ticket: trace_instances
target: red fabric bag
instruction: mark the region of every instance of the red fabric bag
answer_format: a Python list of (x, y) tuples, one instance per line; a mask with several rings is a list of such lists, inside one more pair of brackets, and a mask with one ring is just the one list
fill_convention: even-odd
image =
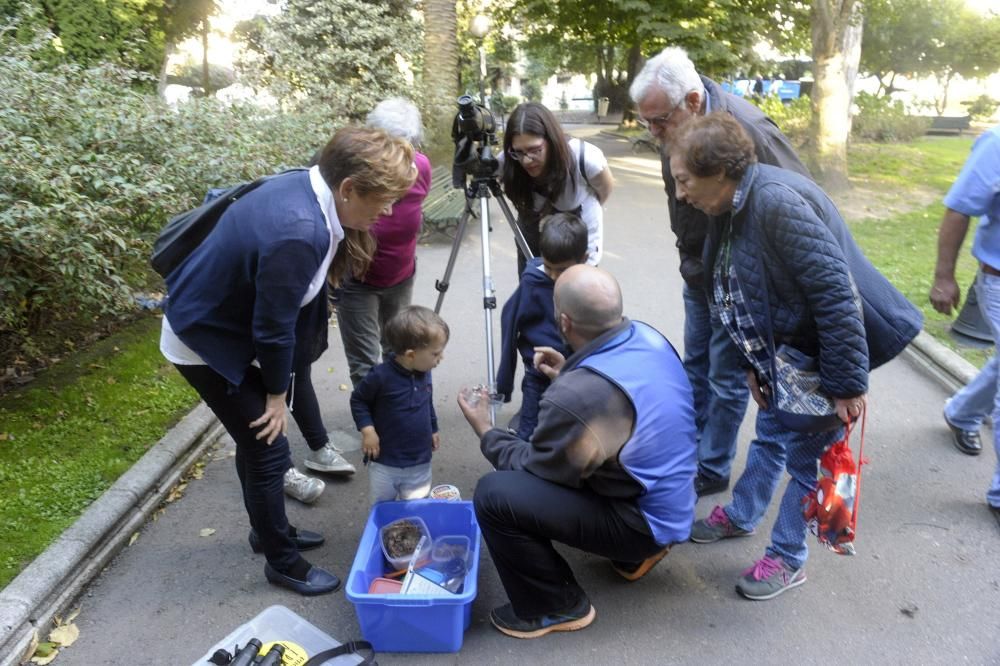
[(843, 439), (833, 444), (820, 458), (820, 474), (816, 487), (804, 501), (804, 514), (810, 531), (817, 536), (819, 542), (834, 552), (843, 555), (856, 555), (854, 544), (860, 496), (861, 466), (868, 462), (862, 458), (867, 407), (861, 417), (861, 438), (858, 461), (854, 459), (850, 446), (851, 424), (846, 425)]

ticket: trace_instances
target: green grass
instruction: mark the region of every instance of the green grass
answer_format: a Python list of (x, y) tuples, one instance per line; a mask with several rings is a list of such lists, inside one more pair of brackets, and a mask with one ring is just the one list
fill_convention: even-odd
[[(977, 366), (981, 366), (992, 350), (976, 350), (957, 345), (947, 331), (953, 319), (936, 312), (929, 303), (928, 296), (932, 282), (937, 250), (937, 234), (944, 210), (940, 201), (958, 174), (969, 152), (973, 140), (967, 137), (943, 138), (928, 137), (909, 144), (856, 144), (851, 147), (849, 160), (852, 182), (878, 191), (897, 192), (904, 198), (906, 192), (918, 190), (935, 193), (935, 203), (883, 218), (873, 218), (849, 222), (852, 233), (868, 257), (925, 316), (925, 330)], [(976, 263), (969, 251), (974, 228), (974, 222), (959, 257), (956, 276), (964, 292), (975, 276)]]
[(14, 576), (78, 518), (82, 511), (163, 436), (164, 432), (197, 402), (196, 394), (158, 352), (159, 319), (148, 315), (134, 324), (46, 372), (24, 390), (0, 398), (0, 587), (7, 585)]

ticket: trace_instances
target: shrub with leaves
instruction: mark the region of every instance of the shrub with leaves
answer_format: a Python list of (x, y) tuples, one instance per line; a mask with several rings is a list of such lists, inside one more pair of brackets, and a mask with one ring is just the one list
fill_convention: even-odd
[(781, 130), (791, 141), (796, 146), (802, 145), (807, 139), (812, 116), (811, 101), (807, 95), (792, 100), (787, 105), (774, 95), (768, 95), (763, 97), (752, 97), (748, 99), (759, 107), (767, 115), (775, 121)]
[(868, 141), (883, 142), (907, 142), (922, 136), (930, 125), (930, 120), (924, 117), (908, 115), (901, 101), (894, 101), (888, 97), (859, 92), (854, 99), (860, 113), (854, 116), (852, 124), (852, 134), (854, 138)]
[(339, 121), (324, 112), (308, 111), (282, 116), (250, 105), (227, 106), (212, 99), (195, 100), (174, 110), (134, 82), (143, 75), (111, 65), (86, 68), (70, 63), (52, 63), (41, 57), (50, 37), (42, 34), (24, 44), (14, 37), (14, 25), (0, 26), (0, 370), (18, 359), (26, 362), (51, 349), (51, 342), (73, 337), (62, 328), (93, 327), (95, 321), (130, 312), (133, 292), (150, 286), (151, 274), (147, 262), (152, 239), (169, 216), (198, 203), (208, 188), (245, 180), (291, 165), (303, 164), (331, 133)]
[[(305, 105), (322, 105), (335, 114), (361, 118), (382, 99), (398, 95), (413, 97), (413, 86), (407, 84), (400, 67), (400, 55), (421, 42), (421, 33), (413, 13), (416, 3), (412, 0), (384, 0), (380, 2), (359, 2), (355, 0), (285, 0), (278, 15), (245, 23), (238, 29), (249, 47), (237, 65), (242, 75), (256, 87), (265, 88), (287, 109), (300, 109)], [(410, 53), (410, 66), (418, 53)]]

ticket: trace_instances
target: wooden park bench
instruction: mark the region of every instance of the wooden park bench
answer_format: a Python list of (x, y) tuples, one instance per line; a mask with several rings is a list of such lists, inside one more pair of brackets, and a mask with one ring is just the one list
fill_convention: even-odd
[(931, 118), (931, 123), (926, 133), (929, 134), (956, 134), (961, 135), (963, 131), (968, 130), (970, 126), (971, 117), (967, 115), (965, 116), (938, 116)]
[(431, 188), (423, 203), (423, 226), (422, 237), (426, 238), (436, 231), (449, 236), (453, 236), (465, 207), (465, 199), (464, 190), (452, 187), (452, 176), (451, 165), (434, 167), (432, 171)]

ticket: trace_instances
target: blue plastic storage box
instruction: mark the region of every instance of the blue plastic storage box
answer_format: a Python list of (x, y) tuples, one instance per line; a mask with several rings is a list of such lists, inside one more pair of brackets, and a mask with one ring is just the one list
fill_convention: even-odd
[[(346, 596), (354, 604), (363, 636), (379, 652), (456, 652), (461, 649), (464, 632), (470, 624), (472, 603), (476, 596), (480, 548), (480, 532), (471, 502), (427, 499), (401, 502), (382, 502), (373, 507), (363, 533), (347, 582)], [(458, 594), (428, 595), (368, 594), (369, 586), (374, 579), (384, 575), (387, 566), (378, 534), (381, 527), (395, 520), (410, 516), (419, 516), (426, 524), (432, 538), (445, 535), (466, 535), (470, 540), (469, 569), (462, 592)]]

